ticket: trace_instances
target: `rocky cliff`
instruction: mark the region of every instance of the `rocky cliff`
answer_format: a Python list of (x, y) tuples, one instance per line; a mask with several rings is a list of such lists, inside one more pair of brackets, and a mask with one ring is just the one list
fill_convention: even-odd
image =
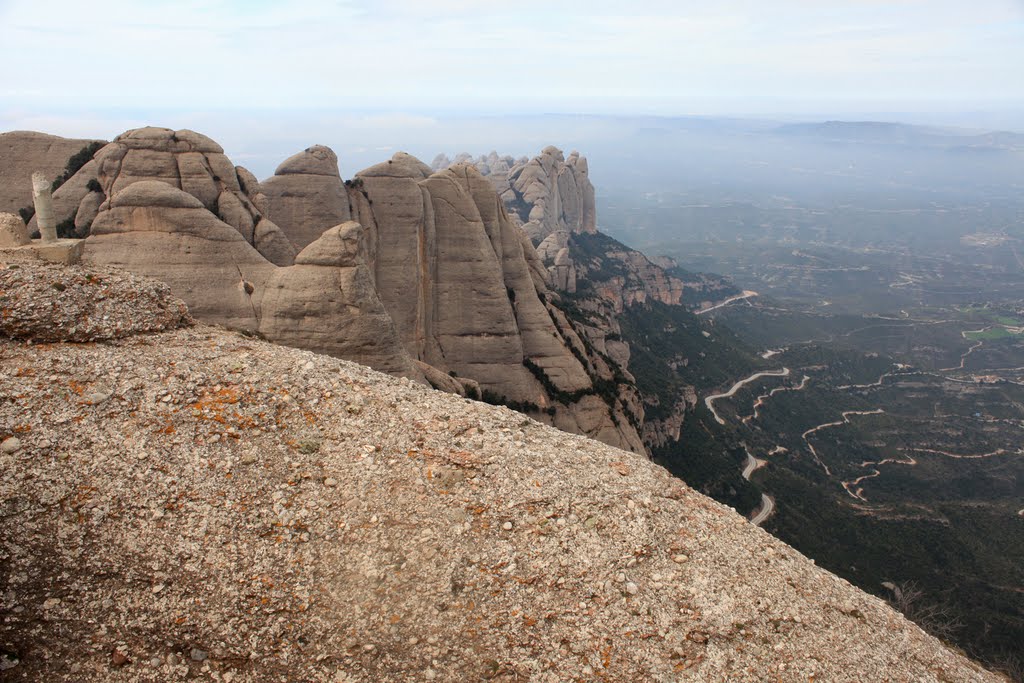
[(469, 163), (490, 180), (509, 210), (515, 221), (537, 245), (552, 234), (558, 232), (595, 232), (597, 223), (596, 214), (595, 191), (589, 179), (589, 167), (586, 159), (574, 151), (566, 158), (561, 150), (550, 145), (532, 159), (523, 158), (516, 160), (509, 156), (499, 157), (496, 152), (472, 160), (468, 154), (459, 154), (454, 163), (442, 154), (433, 161), (433, 170), (442, 170), (455, 163)]
[[(0, 335), (0, 666), (3, 678), (54, 681), (466, 681), (833, 681), (989, 682), (1001, 679), (949, 650), (878, 600), (850, 586), (729, 510), (693, 491), (646, 458), (546, 427), (519, 414), (439, 392), (353, 364), (203, 325), (150, 334), (136, 333), (174, 327), (163, 311), (176, 305), (158, 285), (125, 280), (109, 273), (24, 266), (0, 272), (0, 295), (6, 320), (55, 316), (34, 328), (70, 332), (68, 309), (84, 310), (102, 293), (108, 303), (95, 322), (134, 321), (126, 336), (103, 344), (30, 344)], [(34, 297), (56, 283), (65, 288), (43, 312)]]
[[(541, 265), (531, 244), (510, 218), (492, 185), (471, 166), (463, 164), (435, 173), (419, 160), (404, 153), (360, 172), (347, 183), (325, 172), (325, 163), (337, 163), (324, 147), (313, 147), (289, 159), (263, 186), (266, 193), (305, 174), (316, 177), (304, 192), (288, 191), (285, 205), (288, 215), (305, 216), (300, 230), (292, 219), (273, 217), (281, 223), (289, 237), (298, 244), (346, 212), (364, 227), (363, 252), (378, 294), (410, 356), (446, 375), (472, 380), (485, 400), (516, 406), (559, 427), (637, 451), (643, 450), (632, 405), (617, 396), (614, 371), (599, 358), (588, 357), (586, 345), (550, 297)], [(347, 191), (348, 205), (342, 210), (337, 198)]]
[[(578, 279), (590, 279), (591, 272), (603, 270), (605, 263), (596, 261), (593, 254), (581, 252), (570, 245), (571, 235), (597, 235), (595, 188), (589, 180), (589, 166), (586, 158), (574, 151), (567, 157), (557, 147), (549, 146), (533, 159), (498, 156), (495, 152), (473, 159), (466, 153), (455, 157), (462, 163), (471, 163), (490, 181), (504, 202), (509, 213), (531, 239), (554, 287), (571, 294), (576, 291)], [(616, 248), (603, 250), (599, 256), (615, 264), (615, 278), (601, 278), (603, 293), (619, 312), (622, 307), (654, 300), (673, 305), (681, 303), (683, 282), (649, 260), (644, 254), (616, 243)], [(442, 154), (432, 162), (437, 170), (454, 163)]]
[(89, 235), (94, 222), (101, 212), (109, 210), (114, 196), (134, 183), (149, 181), (161, 182), (192, 196), (207, 211), (236, 230), (244, 240), (266, 259), (277, 265), (290, 265), (296, 251), (280, 230), (256, 205), (263, 198), (251, 173), (232, 164), (218, 144), (203, 135), (187, 130), (174, 131), (162, 128), (148, 127), (125, 132), (101, 149), (53, 194), (55, 216), (58, 223), (72, 221), (78, 236)]
[[(652, 455), (673, 466), (674, 471), (691, 475), (694, 458), (706, 459), (708, 453), (693, 454), (683, 440), (687, 421), (694, 419), (698, 390), (705, 391), (719, 380), (721, 369), (739, 365), (735, 360), (754, 361), (749, 351), (730, 337), (712, 333), (707, 323), (691, 313), (702, 305), (738, 293), (737, 289), (721, 277), (684, 272), (668, 259), (653, 260), (596, 230), (597, 222), (586, 160), (574, 151), (567, 157), (551, 146), (532, 159), (514, 159), (493, 153), (473, 159), (469, 154), (458, 154), (454, 162), (442, 154), (434, 160), (434, 168), (444, 168), (453, 163), (472, 163), (497, 189), (514, 221), (519, 219), (530, 233), (547, 280), (587, 344), (624, 382), (619, 383), (621, 401), (630, 404), (644, 445)], [(752, 487), (735, 475), (732, 489), (741, 490), (728, 501), (740, 506)], [(722, 452), (719, 467), (729, 467), (730, 454)]]

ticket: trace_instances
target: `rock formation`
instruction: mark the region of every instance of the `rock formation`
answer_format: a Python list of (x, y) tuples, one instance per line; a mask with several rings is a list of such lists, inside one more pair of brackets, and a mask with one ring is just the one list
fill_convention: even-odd
[(17, 214), (19, 210), (32, 207), (32, 186), (31, 175), (39, 171), (51, 179), (62, 175), (69, 158), (96, 141), (84, 139), (72, 139), (30, 131), (0, 132), (0, 211)]
[(0, 248), (8, 248), (22, 246), (31, 243), (28, 231), (23, 221), (18, 216), (7, 213), (0, 213)]
[[(57, 224), (73, 221), (78, 236), (88, 236), (93, 221), (112, 196), (136, 182), (159, 181), (192, 195), (202, 206), (238, 231), (245, 241), (276, 265), (290, 265), (296, 252), (278, 227), (261, 212), (242, 186), (240, 176), (252, 177), (245, 169), (236, 168), (224, 154), (222, 148), (211, 139), (189, 130), (174, 131), (166, 128), (146, 127), (125, 132), (97, 152), (94, 157), (52, 195)], [(258, 197), (258, 185), (252, 189), (254, 197)]]
[(517, 160), (509, 156), (500, 157), (494, 152), (473, 160), (466, 154), (461, 154), (452, 162), (442, 155), (434, 160), (434, 168), (439, 171), (451, 163), (469, 162), (491, 181), (514, 218), (535, 244), (539, 244), (553, 233), (595, 232), (597, 228), (595, 190), (590, 181), (587, 160), (574, 150), (567, 159), (559, 148), (548, 146), (538, 156), (531, 159), (522, 158)]
[(549, 298), (532, 246), (511, 220), (491, 184), (473, 167), (463, 163), (432, 175), (430, 167), (408, 155), (401, 154), (357, 174), (352, 186), (368, 200), (359, 214), (360, 221), (374, 226), (367, 236), (378, 291), (412, 357), (441, 370), (472, 379), (496, 399), (531, 407), (557, 426), (637, 451), (644, 448), (625, 408), (610, 390), (601, 396), (597, 390), (613, 380), (613, 372), (598, 359), (587, 359), (585, 345)]
[[(721, 298), (722, 281), (695, 274), (684, 280), (669, 271), (676, 265), (668, 260), (659, 263), (597, 231), (587, 161), (574, 152), (564, 159), (561, 151), (551, 146), (530, 160), (490, 154), (473, 159), (466, 153), (455, 158), (470, 161), (498, 190), (513, 221), (519, 220), (534, 242), (540, 276), (557, 292), (571, 296), (575, 326), (599, 360), (624, 381), (618, 383), (619, 403), (628, 406), (647, 449), (660, 449), (679, 441), (683, 423), (696, 402), (695, 389), (684, 381), (673, 381), (663, 395), (641, 395), (630, 372), (631, 340), (623, 338), (620, 317), (630, 309), (643, 310), (655, 304), (681, 308), (693, 304), (701, 293), (709, 298)], [(441, 154), (434, 161), (434, 168), (447, 168), (454, 162)], [(674, 373), (681, 366), (673, 359), (656, 373)], [(667, 386), (663, 379), (646, 376), (645, 386)], [(649, 353), (644, 368), (652, 367)]]
[[(538, 256), (548, 272), (547, 279), (557, 289), (571, 293), (576, 291), (577, 268), (569, 246), (570, 234), (595, 234), (597, 230), (595, 190), (589, 179), (588, 161), (574, 150), (567, 158), (559, 148), (548, 146), (537, 157), (514, 159), (510, 156), (498, 156), (496, 152), (471, 160), (468, 154), (460, 154), (456, 159), (467, 159), (493, 184), (513, 221), (523, 229), (536, 247)], [(434, 167), (444, 168), (453, 163), (440, 154), (434, 161)]]
[(268, 280), (262, 301), (259, 330), (264, 336), (284, 345), (325, 353), (342, 358), (355, 359), (380, 371), (423, 381), (423, 374), (413, 364), (395, 330), (394, 324), (378, 297), (369, 271), (363, 259), (362, 228), (358, 223), (348, 222), (328, 230), (299, 253), (292, 266), (275, 270)]
[(143, 180), (126, 185), (108, 201), (93, 223), (90, 237), (85, 242), (83, 261), (90, 264), (120, 267), (168, 283), (175, 295), (185, 300), (196, 318), (241, 329), (256, 330), (259, 326), (259, 306), (267, 280), (275, 269), (242, 235), (236, 228), (218, 219), (198, 198), (163, 181)]
[(260, 184), (266, 203), (265, 211), (274, 218), (297, 249), (303, 249), (320, 237), (323, 231), (351, 219), (348, 194), (340, 176), (337, 157), (333, 151), (325, 146), (315, 145), (287, 159), (279, 165), (274, 175)]
[[(993, 683), (1001, 680), (914, 626), (880, 600), (857, 590), (726, 508), (697, 493), (645, 458), (543, 426), (516, 413), (437, 392), (342, 361), (201, 325), (107, 344), (31, 345), (0, 337), (0, 556), (4, 619), (0, 621), (0, 663), (7, 678), (53, 681), (343, 681), (347, 683), (414, 681), (738, 681), (895, 681)], [(95, 297), (84, 276), (70, 281), (64, 299)], [(127, 297), (110, 314), (125, 320), (140, 314)]]
[[(651, 262), (643, 253), (632, 249), (600, 233), (574, 235), (567, 241), (562, 258), (573, 265), (577, 279), (589, 281), (600, 289), (601, 296), (618, 312), (630, 307), (654, 301), (673, 306), (681, 305), (684, 288), (683, 281)], [(557, 257), (549, 261), (557, 268)]]
[[(574, 154), (566, 160), (552, 147), (536, 160), (509, 163), (493, 157), (486, 165), (487, 179), (467, 163), (437, 173), (405, 153), (363, 171), (347, 183), (342, 181), (334, 152), (316, 145), (287, 159), (262, 183), (243, 168), (233, 166), (217, 143), (197, 133), (150, 127), (125, 132), (99, 151), (53, 195), (55, 219), (88, 235), (83, 256), (87, 263), (119, 266), (166, 281), (199, 319), (262, 333), (272, 340), (344, 356), (442, 388), (515, 406), (555, 425), (637, 451), (645, 450), (639, 434), (644, 412), (630, 377), (578, 330), (558, 307), (557, 295), (548, 289), (549, 268), (566, 271), (558, 282), (568, 288), (575, 266), (563, 257), (546, 265), (499, 197), (493, 183), (504, 174), (534, 202), (530, 211), (536, 224), (559, 234), (590, 229), (594, 221), (585, 161)], [(353, 218), (362, 226), (358, 259), (341, 252), (340, 227)], [(329, 243), (335, 251), (320, 262), (294, 263), (297, 249), (321, 253)]]

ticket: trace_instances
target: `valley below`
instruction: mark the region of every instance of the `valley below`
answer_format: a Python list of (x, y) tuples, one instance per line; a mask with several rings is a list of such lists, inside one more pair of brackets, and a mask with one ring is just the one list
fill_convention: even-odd
[[(625, 185), (610, 191), (602, 214), (618, 220), (609, 233), (635, 247), (674, 259), (684, 270), (725, 274), (742, 292), (696, 308), (718, 338), (734, 333), (749, 362), (729, 376), (701, 385), (687, 452), (672, 461), (682, 477), (699, 478), (706, 490), (844, 578), (895, 603), (910, 593), (918, 604), (902, 607), (908, 616), (982, 660), (1008, 669), (1018, 666), (1024, 634), (1024, 266), (1024, 206), (1013, 179), (1019, 176), (1020, 151), (1002, 150), (987, 161), (963, 157), (943, 140), (934, 146), (861, 139), (858, 124), (835, 124), (824, 140), (815, 131), (772, 150), (752, 144), (742, 150), (724, 149), (704, 184), (688, 166), (675, 174), (688, 182), (674, 187), (641, 175), (631, 182), (649, 181), (642, 194)], [(804, 167), (792, 162), (800, 150), (815, 150)], [(728, 467), (709, 468), (716, 445)]]
[[(732, 300), (706, 313), (716, 324), (732, 330), (768, 364), (704, 394), (696, 418), (706, 426), (715, 423), (746, 450), (741, 475), (758, 487), (763, 503), (743, 511), (768, 530), (866, 590), (893, 600), (892, 586), (915, 587), (919, 608), (937, 616), (926, 625), (979, 658), (996, 662), (1015, 657), (1024, 634), (1024, 522), (1020, 510), (1024, 500), (1024, 343), (1024, 289), (1012, 251), (990, 246), (940, 258), (907, 257), (900, 269), (889, 266), (900, 259), (888, 249), (850, 251), (830, 245), (814, 246), (838, 263), (869, 262), (868, 268), (768, 267), (762, 251), (737, 249), (732, 274), (740, 287), (758, 289), (760, 296)], [(866, 293), (849, 283), (850, 274), (873, 281), (876, 290), (871, 309), (864, 304)], [(1003, 262), (998, 277), (979, 265)], [(687, 267), (705, 267), (707, 262), (680, 262)], [(682, 260), (683, 247), (672, 253)]]

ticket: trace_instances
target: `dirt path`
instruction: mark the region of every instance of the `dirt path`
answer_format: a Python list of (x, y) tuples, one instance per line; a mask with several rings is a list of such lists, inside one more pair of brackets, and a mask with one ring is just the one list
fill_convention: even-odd
[(800, 391), (804, 390), (811, 378), (805, 374), (797, 387), (778, 387), (765, 394), (758, 396), (753, 406), (753, 412), (752, 414), (742, 418), (742, 420), (745, 424), (760, 417), (760, 408), (764, 406), (768, 399), (779, 393), (790, 391)]
[(827, 476), (833, 475), (830, 470), (821, 459), (813, 445), (810, 443), (809, 436), (823, 429), (839, 426), (850, 423), (849, 415), (859, 415), (857, 416), (882, 414), (886, 411), (879, 409), (869, 411), (846, 411), (842, 413), (842, 420), (819, 425), (805, 431), (801, 436), (816, 461), (823, 469)]

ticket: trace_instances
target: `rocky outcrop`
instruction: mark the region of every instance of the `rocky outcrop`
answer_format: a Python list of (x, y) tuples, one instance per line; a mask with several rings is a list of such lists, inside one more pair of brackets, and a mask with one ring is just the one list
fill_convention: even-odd
[(402, 154), (359, 173), (351, 185), (367, 198), (364, 211), (372, 213), (374, 229), (367, 234), (377, 289), (411, 355), (443, 372), (476, 380), (485, 398), (517, 405), (566, 430), (584, 433), (631, 450), (644, 450), (639, 435), (612, 388), (599, 396), (599, 389), (615, 385), (613, 370), (597, 359), (588, 359), (586, 346), (550, 299), (532, 246), (512, 221), (490, 182), (471, 165), (460, 164), (437, 173), (411, 156)]
[[(592, 264), (578, 261), (580, 255), (571, 243), (572, 235), (597, 235), (595, 191), (590, 181), (587, 159), (574, 151), (566, 158), (557, 147), (547, 147), (536, 158), (516, 160), (509, 156), (500, 157), (494, 152), (471, 161), (482, 174), (490, 180), (503, 200), (509, 213), (536, 245), (538, 257), (545, 266), (549, 283), (561, 292), (576, 293), (576, 279), (589, 277)], [(654, 300), (671, 305), (680, 304), (684, 284), (642, 254), (617, 243), (617, 247), (603, 255), (620, 263), (621, 277), (604, 283), (607, 295), (615, 299), (618, 308)], [(453, 162), (441, 154), (434, 162), (435, 167), (446, 167)]]
[[(466, 163), (438, 173), (413, 157), (401, 153), (343, 183), (333, 151), (316, 145), (285, 160), (270, 179), (260, 182), (246, 170), (232, 165), (216, 142), (191, 131), (145, 128), (126, 132), (104, 147), (53, 195), (57, 222), (71, 222), (89, 234), (84, 257), (87, 263), (117, 265), (167, 281), (199, 319), (264, 333), (270, 339), (345, 356), (422, 382), (426, 373), (412, 361), (432, 366), (433, 385), (517, 407), (561, 427), (640, 452), (644, 448), (637, 431), (643, 417), (628, 380), (579, 333), (557, 307), (556, 296), (548, 290), (546, 268), (487, 178)], [(527, 173), (530, 196), (552, 211), (534, 217), (559, 229), (583, 229), (587, 223), (586, 201), (568, 195), (588, 186), (585, 162), (550, 149)], [(322, 250), (321, 237), (353, 217), (362, 225), (359, 254), (363, 265), (344, 265), (339, 255), (332, 264), (294, 263), (296, 248)], [(486, 168), (490, 175), (505, 173), (504, 161), (494, 160)], [(269, 286), (273, 289), (266, 312), (261, 308)], [(324, 243), (340, 244), (337, 233)]]
[(239, 232), (243, 239), (276, 265), (291, 265), (295, 252), (278, 227), (260, 210), (242, 187), (240, 174), (252, 177), (249, 173), (232, 165), (216, 142), (193, 131), (148, 127), (127, 131), (95, 153), (94, 157), (53, 193), (53, 207), (57, 225), (73, 223), (77, 236), (87, 236), (96, 217), (114, 195), (136, 182), (159, 181), (193, 196), (202, 206)]
[[(601, 268), (591, 260), (594, 254), (581, 252), (572, 241), (573, 235), (597, 235), (594, 186), (590, 183), (588, 161), (574, 150), (567, 159), (557, 147), (547, 147), (535, 158), (515, 160), (508, 156), (500, 157), (494, 152), (471, 161), (495, 186), (509, 211), (536, 245), (538, 257), (545, 266), (549, 283), (557, 290), (575, 294), (578, 278), (588, 278)], [(612, 260), (617, 277), (602, 279), (603, 294), (613, 300), (616, 308), (656, 301), (677, 306), (682, 300), (683, 282), (667, 273), (665, 268), (655, 264), (643, 254), (616, 242), (614, 247), (598, 255)], [(440, 167), (450, 163), (442, 154), (433, 162)]]
[(23, 246), (31, 242), (28, 231), (23, 221), (18, 216), (7, 213), (0, 213), (0, 248), (7, 248)]
[(63, 173), (69, 159), (84, 148), (97, 141), (85, 139), (73, 139), (29, 131), (0, 132), (0, 211), (17, 214), (20, 209), (32, 207), (32, 186), (31, 177), (34, 172), (40, 172), (52, 179)]
[(33, 196), (33, 206), (35, 210), (34, 220), (37, 225), (43, 242), (54, 242), (57, 238), (56, 223), (54, 217), (52, 205), (51, 182), (44, 174), (37, 172), (32, 174)]
[[(684, 283), (653, 263), (641, 252), (631, 249), (601, 233), (571, 235), (566, 245), (564, 257), (566, 262), (573, 264), (576, 277), (585, 281), (598, 290), (600, 296), (618, 312), (628, 307), (641, 306), (654, 301), (673, 306), (681, 304), (684, 290)], [(557, 273), (557, 262), (553, 261), (551, 266)]]
[(367, 232), (367, 260), (370, 265), (378, 291), (411, 355), (432, 365), (441, 363), (433, 339), (435, 263), (430, 260), (436, 246), (436, 229), (431, 202), (426, 190), (418, 185), (431, 174), (430, 169), (410, 155), (399, 153), (391, 159), (359, 172), (353, 182), (359, 189), (354, 193), (363, 196), (358, 215), (359, 222), (370, 227)]
[(0, 316), (0, 336), (35, 342), (97, 342), (171, 330), (192, 324), (192, 320), (184, 303), (172, 295), (167, 284), (118, 270), (47, 264), (37, 261), (19, 263), (16, 267), (0, 268), (0, 300), (4, 312)]
[(351, 219), (348, 194), (339, 172), (337, 156), (329, 147), (315, 145), (287, 159), (278, 166), (275, 175), (261, 183), (261, 191), (265, 198), (267, 212), (282, 229), (294, 246), (301, 250), (319, 238), (324, 231)]
[(423, 375), (410, 359), (395, 330), (394, 324), (378, 297), (362, 255), (362, 228), (358, 223), (348, 222), (328, 230), (299, 253), (293, 266), (276, 269), (269, 278), (262, 301), (259, 330), (267, 338), (279, 343), (357, 361), (380, 371), (423, 381)]
[(533, 159), (498, 156), (496, 152), (472, 160), (468, 154), (461, 154), (452, 162), (440, 154), (434, 161), (434, 168), (440, 170), (454, 163), (470, 162), (491, 181), (513, 217), (536, 245), (554, 232), (595, 232), (597, 228), (595, 190), (590, 181), (587, 160), (574, 151), (566, 158), (559, 148), (549, 146)]
[(436, 392), (341, 361), (201, 326), (109, 344), (31, 345), (0, 339), (0, 556), (4, 619), (0, 621), (0, 659), (6, 677), (50, 682), (228, 680), (235, 681), (569, 681), (881, 681), (993, 683), (1001, 680), (929, 636), (879, 600), (850, 586), (731, 511), (692, 490), (645, 458), (545, 427), (516, 413)]
[(275, 269), (242, 235), (236, 228), (218, 219), (198, 198), (163, 181), (145, 180), (128, 184), (108, 201), (93, 223), (90, 237), (84, 242), (83, 259), (84, 263), (118, 267), (166, 282), (177, 296), (185, 300), (193, 314), (199, 319), (241, 329), (256, 330), (259, 326), (259, 306), (267, 280)]

